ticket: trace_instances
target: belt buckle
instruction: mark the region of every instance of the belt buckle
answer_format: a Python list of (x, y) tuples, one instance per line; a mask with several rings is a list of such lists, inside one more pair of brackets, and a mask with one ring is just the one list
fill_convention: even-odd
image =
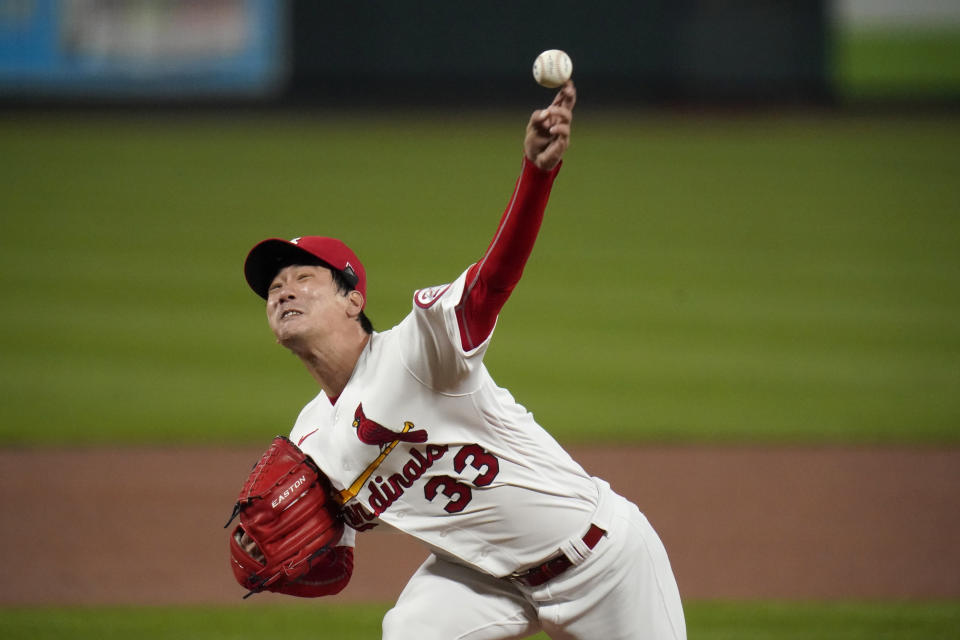
[(516, 571), (508, 575), (507, 578), (514, 581), (523, 581), (529, 579), (534, 574), (543, 570), (547, 564), (559, 556), (556, 556), (539, 564), (522, 571)]
[(526, 586), (529, 586), (526, 581), (528, 577), (532, 570), (521, 572), (514, 572), (510, 574), (506, 577), (508, 581)]
[(541, 571), (545, 567), (546, 562), (540, 564), (523, 571), (516, 571), (508, 575), (507, 579), (513, 582), (522, 584), (526, 586), (531, 586), (529, 583), (531, 576)]
[[(536, 566), (530, 568), (522, 572), (515, 572), (507, 576), (507, 579), (524, 585), (530, 587), (538, 586), (565, 572), (571, 564), (568, 558), (562, 552)], [(534, 583), (530, 583), (534, 577), (539, 579)], [(554, 568), (559, 563), (564, 566)]]
[[(574, 564), (564, 553), (561, 552), (537, 565), (522, 572), (514, 572), (506, 576), (508, 580), (529, 586), (537, 586), (544, 583), (565, 572)], [(599, 541), (607, 532), (595, 524), (591, 524), (589, 529), (582, 539), (589, 549), (593, 549)], [(538, 574), (543, 574), (545, 578), (534, 585), (530, 585), (529, 581), (531, 577)], [(554, 566), (559, 562), (564, 565), (555, 569)]]

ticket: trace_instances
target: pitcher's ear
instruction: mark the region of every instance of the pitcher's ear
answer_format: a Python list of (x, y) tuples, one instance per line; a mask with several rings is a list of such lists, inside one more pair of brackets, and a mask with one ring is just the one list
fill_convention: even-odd
[(352, 290), (348, 295), (348, 299), (351, 304), (351, 315), (358, 316), (363, 309), (365, 300), (363, 294), (356, 290)]

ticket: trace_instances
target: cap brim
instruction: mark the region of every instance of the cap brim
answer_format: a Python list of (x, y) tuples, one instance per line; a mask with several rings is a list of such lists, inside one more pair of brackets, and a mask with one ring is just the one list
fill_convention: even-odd
[(248, 255), (244, 265), (245, 277), (251, 289), (261, 297), (267, 300), (269, 286), (279, 271), (285, 267), (298, 264), (307, 265), (321, 265), (333, 268), (327, 263), (309, 252), (286, 240), (273, 238), (261, 242), (254, 247)]

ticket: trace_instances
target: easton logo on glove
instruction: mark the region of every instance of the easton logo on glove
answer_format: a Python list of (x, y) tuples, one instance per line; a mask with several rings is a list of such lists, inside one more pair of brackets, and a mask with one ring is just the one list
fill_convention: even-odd
[(275, 509), (279, 506), (282, 501), (294, 495), (294, 491), (303, 485), (306, 481), (306, 476), (304, 475), (298, 479), (286, 490), (271, 502), (271, 507)]
[(291, 583), (304, 575), (327, 554), (340, 539), (344, 526), (339, 506), (331, 497), (330, 482), (314, 462), (285, 437), (277, 436), (250, 473), (240, 493), (227, 527), (239, 516), (240, 521), (230, 536), (231, 567), (239, 584), (249, 590), (244, 598), (269, 588)]

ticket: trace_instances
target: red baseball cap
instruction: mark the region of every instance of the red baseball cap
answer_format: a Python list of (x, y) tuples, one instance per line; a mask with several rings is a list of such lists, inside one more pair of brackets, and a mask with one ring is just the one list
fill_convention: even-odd
[(342, 274), (347, 281), (364, 296), (364, 307), (366, 303), (366, 276), (364, 267), (356, 255), (346, 244), (335, 238), (315, 236), (305, 236), (288, 240), (273, 238), (262, 241), (253, 247), (246, 258), (244, 269), (246, 279), (250, 287), (262, 298), (267, 299), (269, 286), (279, 270), (291, 265), (321, 265), (326, 266)]

